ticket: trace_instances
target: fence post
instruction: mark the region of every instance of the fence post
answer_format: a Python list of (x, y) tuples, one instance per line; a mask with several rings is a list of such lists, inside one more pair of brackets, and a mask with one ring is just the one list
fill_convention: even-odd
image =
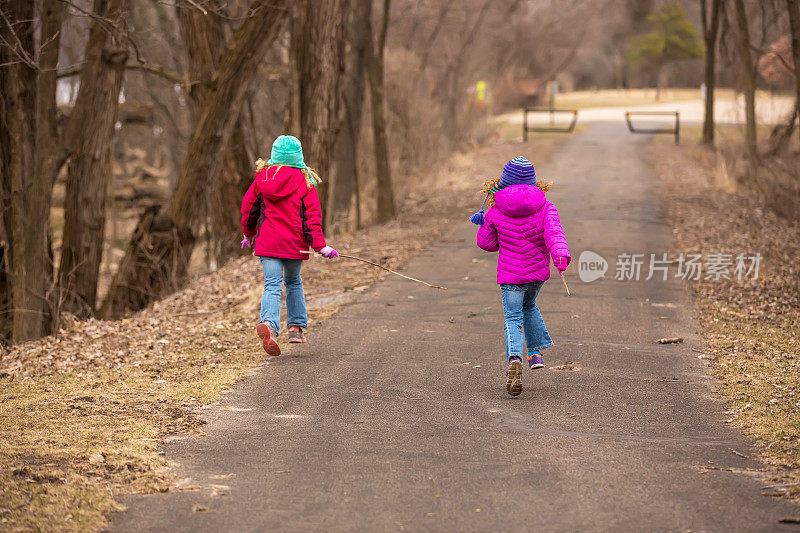
[(523, 107), (523, 142), (527, 142), (528, 132), (527, 115), (528, 111), (527, 107)]
[(675, 144), (678, 145), (679, 143), (679, 137), (680, 125), (679, 112), (675, 112)]

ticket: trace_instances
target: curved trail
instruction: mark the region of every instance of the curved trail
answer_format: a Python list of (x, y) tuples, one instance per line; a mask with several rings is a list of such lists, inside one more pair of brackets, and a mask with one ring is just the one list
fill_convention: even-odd
[[(652, 173), (643, 155), (649, 136), (630, 136), (620, 124), (598, 124), (566, 140), (537, 174), (556, 181), (551, 197), (560, 211), (575, 263), (567, 272), (572, 297), (567, 298), (557, 273), (541, 290), (540, 305), (556, 346), (544, 352), (547, 369), (523, 374), (523, 395), (511, 399), (504, 390), (502, 317), (493, 258), (474, 247), (475, 227), (467, 223), (454, 229), (446, 240), (416, 257), (403, 272), (447, 286), (446, 293), (390, 277), (309, 334), (309, 345), (288, 348), (283, 356), (269, 361), (206, 413), (205, 437), (177, 439), (166, 446), (166, 457), (179, 463), (178, 471), (206, 490), (126, 498), (129, 510), (114, 517), (113, 528), (121, 531), (408, 530), (492, 531), (501, 530), (751, 531), (797, 529), (778, 520), (799, 514), (794, 504), (762, 496), (755, 451), (741, 434), (725, 424), (724, 406), (713, 394), (714, 382), (692, 348), (702, 348), (688, 284), (681, 281), (614, 281), (613, 261), (618, 253), (659, 253), (671, 251), (670, 231), (662, 219)], [(583, 284), (576, 277), (577, 255), (589, 248), (613, 263), (605, 279)], [(684, 345), (658, 345), (656, 338), (684, 336)], [(551, 370), (568, 361), (574, 362), (580, 370)], [(209, 512), (192, 512), (200, 504)]]

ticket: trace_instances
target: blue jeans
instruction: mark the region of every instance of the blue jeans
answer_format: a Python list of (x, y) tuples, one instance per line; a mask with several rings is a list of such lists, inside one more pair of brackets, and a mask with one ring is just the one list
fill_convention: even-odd
[(546, 328), (541, 314), (536, 302), (536, 298), (544, 282), (539, 281), (523, 284), (501, 284), (502, 301), (505, 323), (506, 355), (508, 360), (512, 355), (523, 359), (523, 339), (529, 353), (552, 346), (553, 342)]
[(302, 280), (300, 274), (302, 260), (287, 259), (260, 256), (265, 282), (261, 305), (260, 321), (265, 322), (272, 326), (276, 334), (280, 331), (281, 281), (286, 285), (287, 326), (294, 326), (307, 327), (307, 315)]

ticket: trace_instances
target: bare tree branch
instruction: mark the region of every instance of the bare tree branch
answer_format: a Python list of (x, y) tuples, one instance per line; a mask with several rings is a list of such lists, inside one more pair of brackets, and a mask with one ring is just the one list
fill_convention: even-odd
[(423, 49), (423, 55), (420, 61), (421, 69), (424, 71), (427, 65), (433, 45), (435, 42), (443, 26), (444, 21), (448, 14), (453, 4), (450, 2), (446, 2), (444, 6), (441, 8), (433, 29), (426, 43), (426, 45)]
[(96, 13), (87, 10), (74, 3), (70, 0), (58, 0), (60, 1), (70, 7), (71, 7), (80, 13), (86, 16), (95, 20), (106, 27), (106, 31), (110, 32), (115, 29), (115, 23), (111, 20)]
[(381, 25), (379, 33), (378, 42), (378, 54), (382, 55), (384, 50), (387, 37), (388, 30), (388, 26), (390, 15), (390, 0), (384, 0), (383, 5), (383, 9), (381, 21)]
[(204, 15), (208, 15), (208, 11), (202, 7), (192, 0), (185, 0), (187, 3), (201, 11)]
[(31, 68), (36, 69), (38, 68), (35, 59), (30, 56), (25, 50), (25, 48), (22, 44), (12, 24), (7, 17), (4, 10), (0, 9), (0, 16), (5, 24), (8, 28), (11, 36), (13, 36), (15, 43), (13, 44), (7, 42), (4, 38), (0, 37), (0, 38), (8, 47), (21, 61)]
[(780, 53), (774, 50), (769, 50), (763, 55), (768, 55), (770, 54), (775, 56), (784, 68), (788, 71), (792, 73), (796, 73), (794, 66), (786, 62), (786, 61)]
[[(157, 65), (139, 64), (125, 64), (125, 70), (136, 70), (156, 75), (173, 83), (183, 85), (188, 83), (177, 73)], [(82, 70), (82, 66), (76, 66), (58, 73), (58, 79), (75, 76), (80, 74)], [(196, 81), (189, 81), (188, 86), (197, 83)]]

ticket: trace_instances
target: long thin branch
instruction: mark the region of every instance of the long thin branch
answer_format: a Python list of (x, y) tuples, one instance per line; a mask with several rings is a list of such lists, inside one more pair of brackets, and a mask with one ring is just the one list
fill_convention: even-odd
[[(441, 79), (448, 80), (453, 75), (457, 76), (462, 64), (467, 50), (475, 40), (479, 26), (484, 21), (486, 13), (491, 5), (493, 0), (486, 0), (479, 11), (474, 18), (467, 21), (467, 24), (470, 28), (463, 34), (467, 36), (462, 42), (458, 52), (450, 62)], [(443, 83), (440, 87), (445, 87)]]
[(701, 26), (703, 33), (704, 38), (707, 39), (709, 28), (707, 13), (707, 0), (701, 0), (701, 7), (700, 5), (701, 13)]
[[(426, 285), (426, 286), (437, 289), (446, 290), (446, 287), (431, 284), (422, 280), (405, 275), (395, 271), (377, 263), (361, 258), (344, 254), (339, 254), (339, 257), (350, 259), (366, 263), (379, 268), (396, 275), (409, 280)], [(308, 250), (299, 250), (300, 253), (306, 253), (311, 254), (315, 252)]]
[(3, 39), (6, 44), (12, 51), (16, 55), (28, 66), (35, 69), (37, 67), (36, 62), (28, 53), (19, 38), (14, 28), (14, 26), (7, 17), (5, 12), (0, 8), (0, 15), (10, 31), (11, 35), (16, 42), (16, 47)]
[(69, 0), (60, 0), (60, 1), (86, 16), (91, 18), (97, 21), (97, 22), (106, 26), (106, 30), (110, 33), (115, 27), (115, 23), (110, 19), (97, 14), (91, 11), (88, 11), (76, 4)]
[(387, 37), (388, 30), (388, 26), (390, 15), (390, 0), (384, 0), (382, 18), (378, 41), (378, 48), (377, 53), (382, 59), (384, 51)]
[[(223, 8), (205, 7), (191, 0), (176, 0), (172, 1), (162, 0), (156, 0), (156, 3), (178, 9), (197, 9), (205, 15), (211, 14), (225, 21), (237, 23), (253, 16), (261, 9), (267, 8), (272, 9), (287, 11), (288, 8), (273, 4), (254, 7), (248, 6), (247, 12), (241, 16), (231, 16)], [(183, 5), (184, 2), (190, 4), (189, 6)]]
[(786, 62), (786, 61), (780, 53), (774, 50), (771, 50), (766, 53), (774, 55), (786, 70), (792, 73), (795, 73), (795, 67)]
[(408, 276), (402, 274), (379, 264), (368, 260), (357, 257), (344, 254), (340, 254), (340, 257), (360, 261), (377, 267), (396, 275), (409, 280), (423, 284), (429, 287), (437, 289), (446, 290), (446, 287), (434, 285), (424, 281)]
[[(134, 63), (125, 65), (125, 69), (130, 70), (137, 70), (156, 75), (174, 83), (183, 84), (187, 82), (178, 74), (163, 67), (157, 65), (139, 64)], [(76, 66), (61, 72), (57, 76), (59, 79), (79, 75), (82, 70), (82, 66)], [(197, 82), (189, 82), (190, 85)]]
[(423, 53), (420, 63), (420, 68), (423, 72), (427, 65), (430, 54), (433, 49), (433, 45), (440, 32), (444, 25), (444, 21), (448, 14), (453, 4), (451, 2), (447, 2), (440, 10), (439, 15), (434, 26), (434, 28), (429, 36), (422, 53)]
[(208, 15), (208, 11), (204, 8), (202, 7), (192, 0), (185, 0), (187, 3), (201, 11), (203, 15)]

